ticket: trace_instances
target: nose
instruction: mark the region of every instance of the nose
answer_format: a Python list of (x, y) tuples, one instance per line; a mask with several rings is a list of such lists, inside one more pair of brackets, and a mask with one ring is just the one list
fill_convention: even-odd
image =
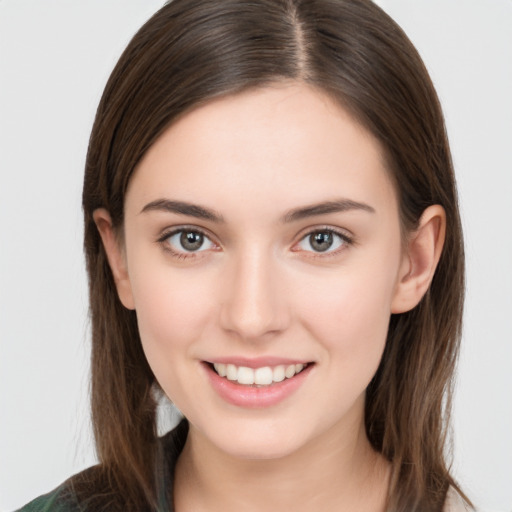
[(271, 256), (254, 248), (247, 251), (238, 258), (224, 282), (224, 292), (221, 313), (221, 327), (227, 331), (246, 341), (260, 341), (277, 334), (286, 329), (290, 320), (283, 280), (280, 275), (278, 266)]

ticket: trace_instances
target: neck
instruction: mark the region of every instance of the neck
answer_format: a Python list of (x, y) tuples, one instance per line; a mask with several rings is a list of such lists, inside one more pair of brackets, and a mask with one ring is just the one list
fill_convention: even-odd
[(335, 510), (339, 512), (369, 511), (376, 512), (385, 510), (389, 476), (389, 463), (372, 449), (366, 436), (364, 426), (361, 421), (349, 428), (334, 427), (295, 452), (277, 459), (249, 460), (236, 457), (219, 450), (191, 425), (186, 444), (176, 466), (175, 493), (175, 508), (177, 512), (201, 511), (248, 512), (284, 508), (298, 512), (316, 510)]

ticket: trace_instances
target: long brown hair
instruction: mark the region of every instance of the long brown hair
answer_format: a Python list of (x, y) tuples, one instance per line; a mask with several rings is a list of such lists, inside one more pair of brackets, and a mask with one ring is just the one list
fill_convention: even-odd
[(83, 196), (85, 223), (85, 248), (89, 278), (92, 331), (92, 411), (95, 439), (105, 487), (112, 490), (112, 500), (123, 510), (156, 507), (155, 480), (156, 435), (154, 390), (156, 383), (141, 347), (135, 312), (121, 306), (92, 213), (101, 206), (110, 212), (115, 229), (122, 229), (124, 196), (132, 173), (147, 150), (170, 124), (187, 112), (212, 99), (285, 79), (308, 83), (333, 97), (382, 143), (397, 191), (404, 234), (415, 228), (424, 209), (433, 204), (441, 204), (446, 211), (447, 229), (445, 246), (430, 289), (415, 310), (392, 317), (382, 362), (367, 391), (365, 418), (367, 434), (372, 446), (393, 464), (388, 509), (396, 512), (441, 511), (450, 485), (460, 491), (449, 470), (446, 448), (453, 375), (460, 339), (464, 289), (463, 245), (454, 175), (442, 112), (434, 87), (418, 53), (398, 25), (369, 0), (175, 0), (165, 5), (138, 31), (122, 55), (107, 84), (97, 112), (87, 156)]

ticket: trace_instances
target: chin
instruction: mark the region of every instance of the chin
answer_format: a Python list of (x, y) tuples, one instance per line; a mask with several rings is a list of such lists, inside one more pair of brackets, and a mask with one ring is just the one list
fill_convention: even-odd
[(224, 451), (232, 457), (245, 460), (272, 460), (281, 459), (291, 455), (299, 450), (300, 445), (285, 444), (283, 439), (275, 439), (277, 440), (265, 442), (254, 442), (254, 440), (250, 443), (237, 442), (225, 447)]
[(311, 437), (307, 432), (297, 431), (296, 425), (293, 429), (290, 425), (280, 424), (273, 421), (268, 424), (264, 422), (253, 422), (249, 420), (243, 420), (237, 425), (233, 425), (229, 428), (223, 427), (215, 431), (208, 429), (202, 432), (217, 449), (234, 458), (249, 460), (262, 460), (281, 459), (299, 451), (307, 445)]

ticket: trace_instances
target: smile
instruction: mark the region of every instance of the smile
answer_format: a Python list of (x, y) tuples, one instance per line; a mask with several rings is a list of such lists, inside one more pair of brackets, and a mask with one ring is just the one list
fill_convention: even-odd
[(205, 373), (214, 391), (227, 403), (244, 408), (262, 408), (275, 406), (284, 401), (297, 392), (302, 386), (316, 366), (314, 362), (281, 361), (275, 360), (268, 360), (262, 361), (250, 360), (203, 362)]
[(274, 383), (278, 383), (292, 378), (297, 374), (303, 371), (308, 365), (302, 363), (286, 365), (278, 365), (274, 367), (266, 366), (258, 368), (251, 368), (244, 366), (237, 366), (233, 364), (214, 363), (213, 368), (219, 376), (225, 378), (230, 381), (235, 381), (239, 384), (251, 386), (251, 385), (260, 386), (269, 386)]

